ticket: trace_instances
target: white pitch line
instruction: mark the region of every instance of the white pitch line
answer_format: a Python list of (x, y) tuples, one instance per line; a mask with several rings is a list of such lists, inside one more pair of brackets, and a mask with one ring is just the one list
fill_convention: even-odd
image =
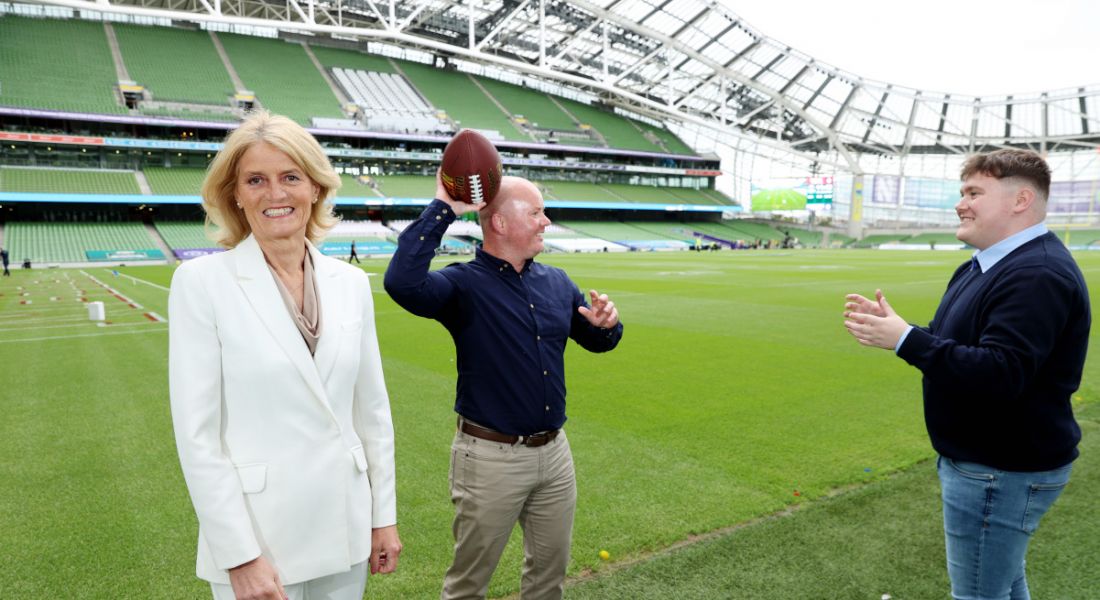
[(151, 330), (148, 329), (142, 330), (121, 331), (60, 336), (55, 336), (32, 338), (25, 338), (10, 340), (0, 340), (0, 344), (11, 343), (28, 342), (92, 337), (97, 337), (113, 335), (128, 335), (163, 332), (168, 332), (167, 328)]
[(46, 317), (34, 319), (20, 319), (18, 324), (49, 323), (72, 322), (84, 322), (89, 320), (86, 316), (82, 316), (78, 317)]
[(110, 292), (112, 296), (129, 305), (131, 308), (140, 309), (144, 308), (142, 305), (131, 299), (115, 289), (102, 282), (95, 277), (82, 270), (80, 272), (97, 284)]
[(135, 282), (142, 283), (169, 293), (170, 289), (166, 287), (138, 278), (132, 276), (124, 273), (119, 273), (119, 276), (125, 277), (130, 279)]
[[(74, 327), (78, 325), (71, 324), (41, 325), (37, 325), (29, 327), (12, 327), (0, 328), (0, 332), (20, 331), (30, 329), (39, 330), (44, 329), (67, 328)], [(100, 321), (95, 324), (101, 326), (118, 327), (140, 325), (152, 325), (156, 323), (147, 320), (145, 321), (130, 323), (113, 323), (109, 325), (101, 325)]]

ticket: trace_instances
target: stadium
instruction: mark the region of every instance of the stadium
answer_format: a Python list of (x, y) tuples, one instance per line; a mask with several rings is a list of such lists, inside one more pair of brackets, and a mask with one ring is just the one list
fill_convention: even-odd
[[(204, 224), (199, 189), (224, 136), (255, 108), (286, 115), (317, 137), (343, 182), (334, 205), (341, 219), (319, 249), (346, 260), (354, 241), (372, 283), (379, 340), (396, 431), (398, 516), (406, 549), (397, 574), (369, 579), (366, 598), (436, 598), (453, 549), (446, 465), (454, 425), (455, 351), (444, 329), (404, 312), (381, 287), (400, 234), (431, 200), (443, 148), (460, 129), (474, 129), (493, 140), (505, 172), (537, 182), (551, 220), (540, 261), (564, 268), (582, 289), (597, 288), (614, 296), (627, 328), (621, 348), (603, 357), (568, 348), (569, 434), (575, 453), (579, 496), (566, 598), (941, 598), (949, 588), (935, 455), (924, 427), (918, 370), (851, 341), (841, 319), (845, 293), (886, 290), (898, 312), (917, 324), (931, 319), (952, 271), (974, 251), (955, 238), (960, 164), (970, 154), (1005, 148), (1031, 149), (1044, 156), (1053, 170), (1047, 225), (1073, 253), (1090, 287), (1100, 289), (1100, 129), (1100, 89), (1083, 70), (1079, 87), (977, 97), (872, 80), (830, 65), (758, 30), (726, 3), (701, 0), (284, 1), (252, 0), (60, 0), (0, 4), (0, 245), (10, 254), (11, 276), (0, 280), (0, 342), (3, 476), (0, 480), (0, 598), (204, 598), (210, 589), (194, 576), (195, 517), (180, 470), (168, 402), (168, 289), (178, 263), (219, 251)], [(1070, 484), (1031, 543), (1026, 570), (1034, 597), (1087, 599), (1099, 596), (1100, 512), (1091, 500), (1100, 490), (1100, 368), (1092, 351), (1072, 406), (1084, 435)], [(476, 218), (451, 224), (432, 268), (469, 259), (484, 235)], [(489, 589), (490, 598), (518, 598), (523, 552), (517, 527)]]

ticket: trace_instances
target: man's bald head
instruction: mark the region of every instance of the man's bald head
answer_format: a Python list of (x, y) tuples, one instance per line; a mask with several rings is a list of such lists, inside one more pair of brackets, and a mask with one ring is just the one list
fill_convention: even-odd
[(484, 219), (492, 219), (493, 215), (504, 212), (510, 207), (514, 208), (518, 201), (530, 201), (541, 202), (542, 196), (538, 188), (530, 181), (522, 177), (510, 176), (503, 176), (500, 187), (493, 201), (488, 204), (482, 213)]
[(520, 177), (507, 176), (502, 178), (501, 185), (493, 201), (481, 210), (480, 218), (484, 239), (484, 247), (489, 253), (512, 262), (519, 271), (524, 260), (532, 258), (543, 250), (542, 233), (551, 222), (545, 215), (542, 195), (537, 186), (528, 180)]

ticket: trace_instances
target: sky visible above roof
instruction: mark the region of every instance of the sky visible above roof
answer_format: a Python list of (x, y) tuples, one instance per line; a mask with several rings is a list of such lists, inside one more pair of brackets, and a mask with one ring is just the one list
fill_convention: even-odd
[(818, 60), (864, 78), (924, 90), (971, 96), (1001, 96), (1100, 85), (1100, 2), (1085, 0), (925, 0), (918, 2), (859, 0), (818, 1), (812, 0), (779, 0), (771, 3), (752, 0), (719, 0), (755, 30)]

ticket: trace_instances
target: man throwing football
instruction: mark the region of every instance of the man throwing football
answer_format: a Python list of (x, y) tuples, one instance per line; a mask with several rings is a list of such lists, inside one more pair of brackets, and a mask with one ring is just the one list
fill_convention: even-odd
[[(542, 234), (549, 223), (540, 191), (529, 180), (504, 176), (498, 193), (489, 203), (467, 204), (451, 199), (438, 176), (435, 199), (400, 236), (398, 248), (385, 274), (385, 289), (397, 303), (415, 315), (438, 320), (451, 334), (456, 347), (458, 376), (455, 406), (459, 424), (452, 446), (450, 482), (454, 514), (455, 557), (445, 577), (441, 599), (484, 599), (493, 573), (517, 520), (524, 530), (525, 559), (520, 593), (525, 600), (560, 599), (568, 563), (576, 495), (574, 467), (566, 434), (564, 353), (568, 337), (593, 353), (615, 349), (624, 331), (615, 307), (605, 294), (589, 291), (590, 304), (563, 270), (533, 261), (543, 249)], [(473, 260), (430, 272), (430, 263), (449, 224), (459, 215), (478, 210), (484, 239)]]

